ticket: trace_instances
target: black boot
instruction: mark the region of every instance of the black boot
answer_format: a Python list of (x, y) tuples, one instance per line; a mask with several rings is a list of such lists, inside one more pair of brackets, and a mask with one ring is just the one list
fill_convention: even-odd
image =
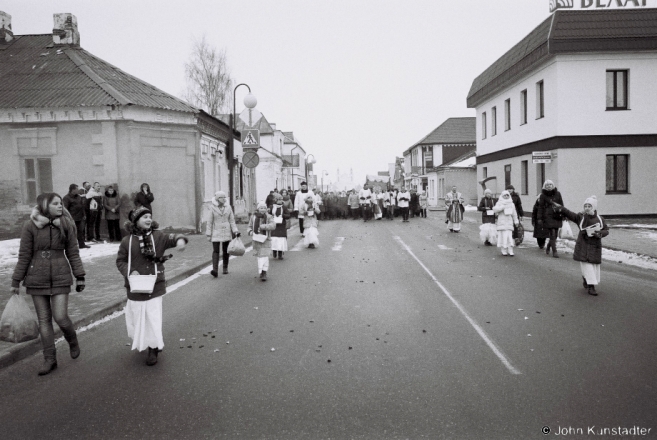
[(75, 332), (74, 331), (72, 335), (64, 335), (65, 338), (69, 344), (70, 351), (70, 355), (72, 359), (76, 359), (79, 357), (80, 353), (80, 348), (78, 343), (77, 336)]
[(283, 260), (284, 259), (283, 255), (283, 251), (279, 251), (279, 255), (278, 258), (279, 260)]
[(157, 359), (158, 349), (156, 348), (150, 348), (149, 346), (148, 350), (148, 354), (147, 358), (146, 363), (148, 366), (152, 366), (156, 364), (157, 363)]
[(274, 250), (273, 253), (273, 257), (276, 259), (278, 256), (278, 251)]
[(552, 241), (550, 240), (547, 245), (545, 249), (546, 250), (546, 254), (549, 255), (550, 249), (550, 248), (552, 245)]
[(228, 274), (228, 266), (226, 265), (223, 266), (223, 272), (221, 273), (225, 274)]
[(44, 362), (41, 368), (38, 372), (38, 375), (41, 376), (46, 375), (57, 368), (56, 354), (56, 350), (54, 346), (49, 348), (44, 348), (43, 352), (44, 354)]
[(559, 258), (559, 255), (557, 253), (556, 247), (554, 244), (552, 248), (553, 252), (553, 257), (555, 258)]
[(210, 273), (213, 277), (217, 277), (218, 275), (218, 265), (220, 256), (218, 252), (213, 252), (212, 257), (212, 262), (213, 268)]
[(265, 282), (267, 279), (267, 271), (262, 271), (261, 276), (261, 281)]
[(593, 296), (597, 296), (598, 294), (595, 289), (595, 286), (593, 285), (588, 285), (588, 294)]
[(588, 288), (588, 285), (586, 281), (585, 277), (581, 277), (583, 278), (583, 286), (584, 288)]

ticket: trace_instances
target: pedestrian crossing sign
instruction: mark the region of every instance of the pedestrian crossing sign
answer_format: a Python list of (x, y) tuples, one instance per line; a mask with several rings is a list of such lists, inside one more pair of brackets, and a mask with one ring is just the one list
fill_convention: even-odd
[(241, 135), (241, 141), (243, 149), (255, 148), (255, 149), (259, 148), (259, 129), (243, 129)]

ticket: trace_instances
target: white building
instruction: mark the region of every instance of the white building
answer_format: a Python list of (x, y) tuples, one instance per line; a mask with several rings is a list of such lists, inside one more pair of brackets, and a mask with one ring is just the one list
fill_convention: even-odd
[[(545, 179), (554, 181), (569, 208), (579, 210), (587, 196), (597, 195), (602, 215), (657, 214), (657, 185), (653, 177), (657, 161), (657, 85), (655, 81), (657, 69), (657, 9), (557, 10), (474, 80), (467, 99), (468, 107), (477, 109), (477, 177), (480, 182), (490, 178), (486, 185), (498, 193), (512, 183), (526, 207), (532, 207)], [(552, 162), (533, 164), (532, 153), (548, 152)]]

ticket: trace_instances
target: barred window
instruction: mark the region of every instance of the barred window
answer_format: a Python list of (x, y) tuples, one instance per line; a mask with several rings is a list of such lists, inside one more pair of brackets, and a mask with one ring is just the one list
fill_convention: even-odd
[(629, 155), (606, 155), (606, 193), (628, 193), (628, 171)]

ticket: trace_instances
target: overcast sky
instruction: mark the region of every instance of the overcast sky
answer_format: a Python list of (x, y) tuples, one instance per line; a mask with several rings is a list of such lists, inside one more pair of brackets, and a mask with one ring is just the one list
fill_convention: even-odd
[[(52, 33), (53, 13), (70, 12), (77, 16), (82, 48), (127, 72), (179, 98), (184, 88), (184, 63), (189, 57), (193, 40), (205, 34), (209, 43), (218, 48), (226, 48), (231, 75), (239, 83), (247, 83), (258, 100), (257, 108), (282, 131), (293, 131), (306, 151), (316, 158), (316, 175), (326, 170), (325, 182), (336, 179), (336, 170), (353, 169), (356, 182), (364, 182), (365, 175), (385, 171), (395, 158), (450, 117), (475, 116), (475, 111), (466, 107), (466, 99), (472, 80), (549, 16), (549, 0), (217, 0), (210, 1), (134, 0), (92, 1), (88, 0), (3, 0), (0, 9), (12, 16), (12, 25), (15, 35)], [(246, 87), (237, 91), (237, 113), (241, 110)]]

